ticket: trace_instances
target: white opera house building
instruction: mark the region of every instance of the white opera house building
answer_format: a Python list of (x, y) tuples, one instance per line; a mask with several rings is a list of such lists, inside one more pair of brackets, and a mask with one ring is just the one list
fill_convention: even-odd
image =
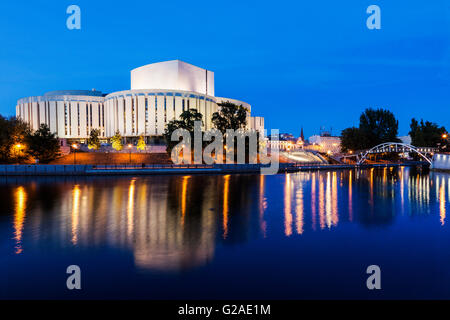
[(264, 131), (264, 117), (250, 117), (251, 106), (245, 102), (227, 98), (216, 97), (214, 90), (214, 72), (177, 60), (173, 60), (142, 66), (131, 71), (131, 90), (120, 91), (107, 94), (94, 90), (78, 90), (56, 91), (49, 92), (41, 96), (30, 97), (19, 99), (16, 108), (16, 116), (29, 124), (34, 131), (43, 123), (47, 124), (52, 132), (56, 133), (58, 137), (83, 142), (88, 138), (92, 129), (99, 129), (103, 140), (112, 137), (118, 130), (123, 137), (132, 138), (143, 134), (148, 142), (150, 137), (162, 135), (168, 122), (179, 117), (182, 112), (189, 109), (195, 109), (203, 115), (203, 130), (210, 130), (213, 126), (211, 119), (213, 113), (218, 111), (218, 103), (228, 101), (245, 107), (248, 111), (248, 118), (247, 129), (260, 131)]

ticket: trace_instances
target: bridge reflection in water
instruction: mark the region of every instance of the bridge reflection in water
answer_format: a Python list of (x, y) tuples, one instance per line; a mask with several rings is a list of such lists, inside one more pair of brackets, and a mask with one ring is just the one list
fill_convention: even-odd
[(271, 176), (248, 175), (176, 176), (163, 176), (128, 178), (61, 178), (9, 179), (0, 185), (2, 201), (13, 216), (12, 223), (12, 238), (15, 254), (44, 250), (41, 244), (50, 241), (52, 245), (61, 248), (86, 248), (107, 247), (130, 250), (133, 254), (136, 267), (167, 272), (203, 265), (214, 258), (214, 253), (219, 244), (245, 243), (251, 239), (285, 236), (290, 238), (310, 232), (331, 229), (347, 223), (356, 223), (368, 226), (389, 225), (398, 216), (426, 215), (435, 212), (439, 213), (439, 223), (445, 226), (450, 192), (450, 176), (436, 173), (426, 174), (409, 168), (307, 172), (302, 172)]

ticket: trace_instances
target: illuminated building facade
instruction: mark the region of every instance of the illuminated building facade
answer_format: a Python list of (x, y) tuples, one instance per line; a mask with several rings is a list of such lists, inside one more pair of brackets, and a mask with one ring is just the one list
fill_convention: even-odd
[(100, 137), (107, 138), (112, 137), (118, 130), (123, 137), (152, 136), (159, 136), (163, 134), (167, 123), (174, 119), (178, 120), (181, 113), (189, 109), (195, 109), (203, 115), (203, 130), (208, 130), (212, 128), (211, 118), (213, 113), (218, 111), (219, 103), (228, 101), (245, 107), (248, 111), (247, 129), (263, 132), (264, 128), (264, 117), (251, 117), (251, 105), (245, 102), (233, 99), (216, 97), (214, 85), (214, 72), (177, 60), (151, 64), (137, 68), (131, 71), (131, 89), (107, 94), (98, 91), (74, 90), (48, 92), (42, 96), (22, 98), (18, 102), (16, 108), (16, 116), (28, 123), (33, 130), (38, 129), (40, 124), (45, 124), (61, 138), (77, 139), (82, 140), (88, 138), (92, 129), (100, 129)]

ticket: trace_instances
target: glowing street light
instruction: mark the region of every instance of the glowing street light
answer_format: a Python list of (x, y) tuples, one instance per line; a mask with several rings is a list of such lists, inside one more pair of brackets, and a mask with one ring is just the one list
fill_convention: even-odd
[(74, 151), (73, 153), (74, 155), (74, 166), (76, 163), (76, 150), (78, 149), (78, 145), (75, 143), (74, 142), (71, 146)]
[(132, 144), (128, 144), (129, 152), (129, 161), (131, 165), (131, 152)]
[(444, 139), (447, 139), (448, 137), (448, 135), (446, 133), (442, 135), (443, 140)]
[(20, 155), (20, 151), (22, 147), (23, 146), (19, 143), (15, 145), (14, 148), (15, 157), (17, 158)]

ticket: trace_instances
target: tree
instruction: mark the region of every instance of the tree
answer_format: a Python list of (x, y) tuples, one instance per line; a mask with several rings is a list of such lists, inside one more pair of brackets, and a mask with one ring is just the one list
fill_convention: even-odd
[(447, 133), (445, 127), (440, 127), (435, 123), (430, 122), (421, 120), (420, 123), (414, 118), (411, 121), (409, 134), (411, 138), (411, 144), (417, 147), (435, 147), (440, 146), (445, 149), (447, 148), (447, 140), (443, 139), (443, 135)]
[(41, 124), (38, 130), (32, 133), (28, 134), (25, 140), (28, 145), (27, 153), (33, 157), (37, 159), (42, 163), (47, 163), (57, 158), (60, 154), (60, 146), (59, 141), (56, 135), (50, 131), (49, 127), (45, 124)]
[(143, 151), (145, 150), (146, 145), (145, 140), (143, 135), (142, 133), (139, 137), (137, 145), (137, 149)]
[(397, 142), (401, 141), (397, 138), (398, 130), (398, 122), (392, 112), (382, 109), (376, 109), (367, 108), (360, 117), (360, 122), (359, 129), (363, 138), (362, 145), (365, 148), (370, 148), (379, 144), (387, 142)]
[(30, 131), (30, 129), (28, 125), (20, 119), (14, 117), (6, 118), (0, 115), (0, 161), (3, 163), (18, 162), (27, 158), (26, 147), (25, 140)]
[(363, 149), (361, 141), (361, 134), (359, 128), (353, 127), (349, 127), (351, 128), (344, 129), (341, 133), (341, 151), (344, 152), (359, 150)]
[(98, 129), (92, 129), (90, 133), (90, 137), (88, 139), (88, 148), (91, 149), (97, 150), (99, 149), (101, 145), (99, 137), (100, 133), (100, 130)]
[(122, 137), (119, 131), (118, 130), (114, 133), (116, 134), (111, 138), (111, 142), (113, 149), (119, 151), (123, 149)]
[(341, 147), (342, 151), (369, 149), (379, 144), (387, 142), (397, 142), (401, 141), (397, 138), (398, 128), (398, 122), (392, 112), (382, 109), (374, 109), (368, 108), (360, 116), (359, 128), (353, 127), (344, 129), (341, 134)]
[(166, 150), (169, 155), (171, 154), (173, 147), (179, 143), (179, 141), (171, 141), (172, 134), (175, 130), (180, 129), (184, 129), (190, 132), (191, 136), (191, 141), (193, 144), (194, 125), (195, 121), (202, 121), (203, 115), (194, 109), (190, 109), (185, 111), (180, 114), (180, 120), (173, 120), (168, 123), (165, 128), (164, 137), (166, 141), (167, 146)]
[(217, 104), (220, 108), (218, 112), (213, 113), (212, 117), (212, 121), (215, 127), (225, 135), (227, 129), (231, 129), (236, 130), (245, 128), (247, 121), (247, 116), (248, 110), (241, 105), (237, 105), (227, 101)]

